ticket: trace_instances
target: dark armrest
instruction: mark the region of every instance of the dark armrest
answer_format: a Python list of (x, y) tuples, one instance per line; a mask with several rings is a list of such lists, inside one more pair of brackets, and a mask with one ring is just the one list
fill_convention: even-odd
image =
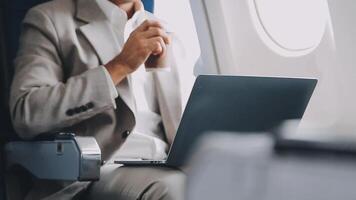
[(27, 170), (39, 179), (75, 181), (89, 181), (98, 180), (100, 176), (101, 156), (100, 148), (94, 137), (80, 137), (73, 134), (60, 134), (48, 139), (42, 138), (35, 141), (15, 141), (7, 143), (5, 146), (6, 168), (9, 169), (15, 165), (19, 165)]

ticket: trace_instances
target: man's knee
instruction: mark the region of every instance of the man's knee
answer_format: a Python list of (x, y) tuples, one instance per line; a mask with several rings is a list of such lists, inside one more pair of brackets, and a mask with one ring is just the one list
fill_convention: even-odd
[(182, 173), (176, 173), (165, 177), (164, 177), (149, 184), (140, 196), (139, 200), (153, 200), (157, 199), (168, 200), (182, 200), (184, 199), (185, 191), (185, 184), (186, 178), (184, 174)]

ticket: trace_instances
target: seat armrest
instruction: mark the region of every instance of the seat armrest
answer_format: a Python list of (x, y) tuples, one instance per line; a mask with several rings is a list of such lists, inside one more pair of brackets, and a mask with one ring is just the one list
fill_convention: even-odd
[(100, 148), (94, 137), (84, 137), (76, 136), (73, 134), (60, 134), (47, 140), (43, 138), (36, 141), (15, 141), (7, 143), (5, 146), (6, 168), (10, 169), (16, 165), (23, 167), (36, 177), (40, 179), (53, 180), (76, 181), (93, 181), (98, 180), (100, 176), (101, 154)]

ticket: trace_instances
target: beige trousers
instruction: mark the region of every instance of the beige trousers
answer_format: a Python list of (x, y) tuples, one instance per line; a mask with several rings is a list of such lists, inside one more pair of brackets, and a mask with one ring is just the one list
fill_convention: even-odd
[(186, 176), (182, 171), (160, 167), (118, 167), (118, 165), (109, 164), (101, 168), (101, 177), (99, 181), (92, 184), (86, 193), (84, 199), (91, 200), (105, 199), (106, 200), (183, 200), (185, 193), (185, 182)]

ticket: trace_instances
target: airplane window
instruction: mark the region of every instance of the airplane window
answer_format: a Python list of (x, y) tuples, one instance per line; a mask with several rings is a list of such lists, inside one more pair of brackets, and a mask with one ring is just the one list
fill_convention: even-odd
[(175, 49), (176, 56), (177, 60), (178, 68), (180, 75), (181, 83), (182, 87), (183, 105), (184, 106), (190, 94), (195, 78), (193, 75), (193, 71), (195, 63), (198, 59), (200, 55), (200, 48), (196, 30), (192, 13), (190, 5), (189, 0), (155, 0), (155, 15), (160, 18), (168, 22), (170, 26), (179, 38), (178, 44)]
[(326, 0), (251, 0), (250, 3), (253, 10), (252, 13), (256, 13), (255, 20), (255, 24), (260, 36), (267, 46), (276, 52), (285, 56), (298, 56), (307, 54), (313, 51), (318, 46), (324, 35), (328, 18), (328, 4)]

